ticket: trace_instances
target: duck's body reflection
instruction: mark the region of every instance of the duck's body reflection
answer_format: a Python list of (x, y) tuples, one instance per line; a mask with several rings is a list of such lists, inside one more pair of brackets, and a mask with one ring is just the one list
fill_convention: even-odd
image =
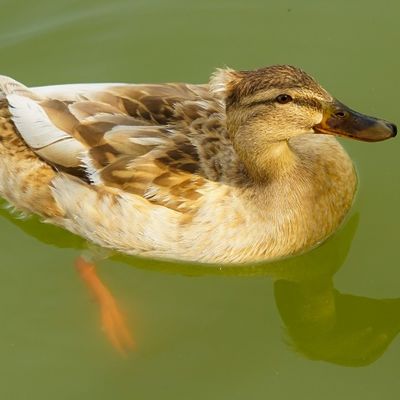
[(275, 296), (279, 310), (295, 349), (311, 359), (322, 360), (345, 366), (365, 366), (377, 360), (383, 353), (398, 333), (400, 328), (400, 299), (381, 300), (343, 294), (334, 289), (329, 291), (330, 301), (325, 305), (323, 297), (320, 302), (311, 297), (304, 298), (301, 285), (280, 281), (275, 284)]
[[(287, 271), (292, 270), (293, 276), (287, 275), (274, 283), (275, 298), (278, 309), (294, 348), (308, 358), (316, 360), (322, 360), (345, 366), (365, 366), (375, 361), (381, 356), (400, 330), (400, 299), (376, 299), (339, 293), (333, 286), (333, 275), (344, 263), (359, 221), (355, 215), (338, 234), (315, 252), (319, 260), (318, 269), (313, 277), (302, 272), (317, 264), (311, 252), (297, 259), (298, 276), (295, 272), (296, 267), (287, 267)], [(296, 265), (296, 258), (291, 261)]]
[[(254, 276), (265, 275), (275, 279), (274, 286), (275, 300), (289, 338), (290, 347), (307, 358), (314, 360), (321, 360), (345, 366), (362, 366), (370, 364), (379, 358), (400, 331), (400, 299), (376, 299), (339, 293), (333, 286), (333, 276), (343, 264), (349, 251), (358, 223), (358, 217), (354, 215), (337, 234), (318, 248), (305, 254), (281, 261), (247, 266), (228, 266), (220, 267), (198, 264), (193, 265), (155, 261), (150, 268), (169, 273), (176, 273), (195, 276), (210, 275)], [(149, 269), (148, 261), (114, 254), (113, 259), (142, 268)], [(122, 322), (122, 342), (115, 342), (115, 337), (110, 339), (117, 349), (124, 351), (124, 347), (130, 347), (132, 343), (129, 333), (125, 332), (126, 326)], [(9, 219), (37, 238), (36, 230), (37, 224), (22, 223), (14, 218)], [(99, 299), (103, 312), (105, 306)]]

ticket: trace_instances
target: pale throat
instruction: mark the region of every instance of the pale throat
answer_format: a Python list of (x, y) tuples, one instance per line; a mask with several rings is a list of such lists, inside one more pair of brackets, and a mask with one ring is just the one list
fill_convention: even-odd
[(277, 141), (264, 143), (258, 146), (258, 148), (250, 152), (241, 152), (241, 158), (250, 176), (259, 182), (272, 181), (282, 178), (292, 173), (299, 162), (298, 156), (292, 148), (287, 140), (281, 140)]
[(261, 161), (264, 166), (264, 171), (269, 175), (273, 175), (274, 177), (278, 177), (283, 176), (291, 172), (297, 164), (298, 159), (292, 148), (290, 146), (288, 140), (283, 140), (275, 142), (269, 143), (269, 145), (265, 150)]

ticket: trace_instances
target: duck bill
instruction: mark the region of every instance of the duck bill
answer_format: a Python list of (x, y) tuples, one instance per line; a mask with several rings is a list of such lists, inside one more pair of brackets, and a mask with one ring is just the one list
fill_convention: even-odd
[(338, 101), (334, 101), (333, 103), (327, 104), (323, 113), (323, 117), (321, 122), (313, 127), (315, 133), (336, 135), (339, 136), (344, 136), (363, 141), (373, 142), (378, 141), (382, 141), (397, 135), (397, 129), (395, 125), (386, 121), (365, 115), (352, 110)]

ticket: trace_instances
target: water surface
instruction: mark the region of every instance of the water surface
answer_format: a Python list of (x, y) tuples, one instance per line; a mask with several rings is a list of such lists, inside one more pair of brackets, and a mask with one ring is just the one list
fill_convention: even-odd
[[(73, 268), (73, 262), (86, 246), (82, 240), (62, 230), (42, 224), (34, 218), (23, 222), (1, 211), (0, 305), (2, 322), (0, 333), (0, 397), (17, 399), (126, 398), (151, 399), (339, 399), (397, 399), (399, 390), (400, 340), (396, 337), (400, 328), (400, 280), (398, 238), (400, 191), (400, 141), (393, 140), (382, 143), (342, 142), (356, 163), (360, 178), (359, 193), (347, 225), (325, 245), (301, 257), (271, 265), (235, 270), (212, 270), (193, 265), (156, 262), (119, 256), (99, 263), (99, 273), (122, 304), (132, 328), (138, 348), (124, 359), (111, 348), (99, 328), (98, 311)], [(306, 69), (340, 100), (360, 111), (399, 123), (398, 99), (400, 62), (398, 18), (400, 6), (396, 1), (333, 2), (289, 0), (285, 2), (245, 1), (168, 1), (40, 0), (30, 3), (19, 0), (1, 0), (0, 72), (32, 86), (78, 82), (159, 82), (172, 81), (205, 82), (216, 67), (226, 66), (247, 69), (278, 63), (289, 63)]]

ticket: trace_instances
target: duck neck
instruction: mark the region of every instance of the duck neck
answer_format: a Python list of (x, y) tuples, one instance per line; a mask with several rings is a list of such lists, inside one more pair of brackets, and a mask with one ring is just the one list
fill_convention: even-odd
[(264, 183), (278, 180), (286, 176), (291, 173), (298, 163), (298, 157), (289, 144), (287, 140), (282, 140), (270, 142), (257, 143), (253, 140), (251, 144), (245, 147), (238, 146), (237, 151), (250, 177), (256, 182)]

